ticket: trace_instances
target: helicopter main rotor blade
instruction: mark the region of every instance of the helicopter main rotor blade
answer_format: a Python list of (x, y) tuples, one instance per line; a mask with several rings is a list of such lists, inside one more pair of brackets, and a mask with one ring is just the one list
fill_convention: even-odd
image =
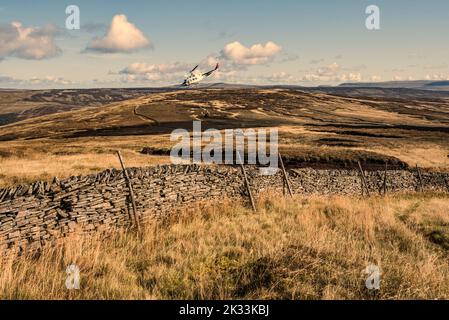
[(189, 72), (192, 73), (197, 69), (199, 65), (196, 66)]

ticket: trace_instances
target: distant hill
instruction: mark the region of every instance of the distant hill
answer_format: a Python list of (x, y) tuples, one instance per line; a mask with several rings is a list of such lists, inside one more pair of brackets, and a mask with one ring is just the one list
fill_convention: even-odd
[[(113, 88), (91, 89), (65, 89), (43, 90), (0, 90), (0, 126), (6, 125), (37, 117), (63, 113), (82, 109), (99, 107), (121, 102), (125, 104), (138, 98), (167, 93), (195, 94), (195, 92), (220, 91), (239, 90), (243, 97), (249, 98), (252, 92), (259, 91), (262, 97), (263, 91), (272, 90), (298, 92), (313, 94), (325, 94), (329, 96), (325, 99), (333, 100), (331, 96), (368, 100), (396, 102), (423, 101), (445, 104), (449, 101), (449, 81), (408, 81), (404, 82), (362, 83), (355, 84), (351, 83), (334, 86), (307, 87), (294, 85), (267, 85), (263, 86), (240, 84), (214, 83), (206, 83), (191, 87), (176, 86), (152, 88)], [(448, 91), (442, 90), (447, 85)]]
[[(363, 126), (367, 128), (394, 128), (423, 130), (448, 131), (449, 117), (449, 92), (441, 92), (405, 89), (364, 89), (335, 87), (331, 88), (288, 89), (246, 88), (212, 89), (209, 87), (184, 90), (172, 90), (100, 89), (93, 92), (85, 91), (60, 91), (24, 93), (24, 97), (15, 101), (16, 112), (0, 114), (0, 141), (20, 139), (55, 138), (70, 138), (94, 136), (117, 136), (167, 134), (178, 128), (190, 129), (193, 120), (201, 120), (205, 128), (225, 129), (230, 128), (301, 125), (318, 126), (335, 126), (351, 128)], [(43, 107), (51, 103), (55, 105), (43, 112)], [(11, 101), (10, 93), (0, 93), (0, 100), (4, 94)], [(26, 105), (21, 112), (19, 107), (22, 103)], [(71, 105), (79, 101), (84, 102), (80, 105)], [(33, 103), (40, 107), (33, 108)], [(62, 108), (66, 100), (67, 106)]]
[(339, 87), (360, 88), (398, 88), (411, 89), (428, 90), (449, 91), (449, 81), (441, 81), (419, 80), (414, 81), (399, 81), (377, 82), (355, 83), (344, 83), (339, 85)]
[(171, 91), (166, 88), (132, 88), (118, 89), (69, 89), (35, 90), (0, 89), (0, 126), (6, 124), (23, 120), (30, 118), (75, 110), (82, 108), (100, 106), (105, 104), (127, 100), (153, 93)]

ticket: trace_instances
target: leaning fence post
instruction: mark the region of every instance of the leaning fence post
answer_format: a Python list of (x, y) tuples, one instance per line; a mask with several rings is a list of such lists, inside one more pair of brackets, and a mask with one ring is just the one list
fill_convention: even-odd
[(131, 200), (133, 212), (133, 216), (135, 224), (139, 232), (140, 232), (140, 223), (138, 218), (136, 205), (135, 201), (134, 194), (130, 178), (129, 178), (125, 165), (122, 157), (120, 151), (116, 151), (119, 158), (120, 162), (125, 178), (129, 191), (129, 193)]
[(384, 182), (383, 180), (383, 195), (385, 196), (387, 192), (387, 175), (388, 163), (385, 163)]
[(291, 186), (285, 169), (281, 154), (280, 155), (280, 151), (278, 154), (280, 163), (281, 164), (281, 168), (283, 172), (284, 180), (287, 186), (290, 196), (293, 197), (293, 194)]
[(246, 187), (250, 200), (252, 207), (255, 213), (257, 211), (256, 208), (252, 193), (250, 187), (245, 168), (241, 158), (240, 153), (239, 151), (236, 152), (244, 177), (244, 179)]
[(417, 172), (418, 174), (420, 187), (420, 191), (423, 192), (423, 182), (421, 172), (419, 167), (418, 166), (417, 164), (416, 166)]
[[(370, 196), (370, 194), (367, 184), (364, 172), (360, 163), (360, 161), (357, 161), (360, 172), (362, 181), (362, 186), (366, 187), (365, 188), (368, 196)], [(362, 196), (363, 194), (363, 187), (362, 188)]]

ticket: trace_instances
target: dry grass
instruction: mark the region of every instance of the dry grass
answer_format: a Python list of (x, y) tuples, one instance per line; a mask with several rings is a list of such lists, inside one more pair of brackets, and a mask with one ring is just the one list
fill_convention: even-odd
[[(295, 152), (300, 157), (306, 157), (310, 153), (315, 160), (350, 161), (374, 160), (394, 156), (412, 166), (416, 165), (437, 170), (449, 170), (449, 133), (447, 129), (449, 113), (449, 101), (434, 92), (424, 99), (421, 93), (409, 96), (399, 92), (393, 95), (378, 89), (353, 91), (354, 97), (346, 97), (293, 90), (253, 89), (209, 89), (185, 90), (161, 93), (139, 92), (123, 89), (86, 90), (81, 93), (60, 91), (48, 92), (1, 92), (5, 107), (9, 106), (10, 117), (25, 120), (0, 126), (0, 158), (9, 152), (29, 155), (28, 151), (40, 153), (38, 157), (74, 149), (85, 156), (87, 163), (92, 153), (97, 154), (96, 146), (104, 152), (110, 146), (123, 145), (125, 149), (137, 152), (144, 147), (170, 147), (169, 133), (176, 128), (190, 129), (192, 120), (202, 120), (203, 128), (238, 128), (275, 127), (280, 129), (280, 143), (286, 146), (285, 151)], [(40, 116), (39, 108), (50, 103), (55, 109), (44, 111), (52, 113)], [(69, 111), (65, 108), (74, 103), (73, 107), (90, 106), (85, 108)], [(75, 168), (70, 168), (72, 174), (80, 174)], [(26, 113), (34, 103), (35, 107), (30, 114)], [(5, 116), (0, 114), (0, 124)], [(33, 95), (34, 99), (22, 99)], [(39, 151), (44, 146), (48, 149)]]
[[(357, 201), (348, 197), (297, 197), (293, 200), (267, 195), (258, 201), (259, 212), (255, 213), (233, 202), (196, 207), (163, 223), (148, 224), (141, 240), (135, 234), (122, 232), (101, 241), (76, 238), (66, 239), (54, 247), (47, 247), (39, 257), (23, 256), (4, 263), (0, 277), (0, 299), (11, 299), (229, 299), (444, 299), (449, 299), (449, 269), (447, 252), (449, 241), (449, 200), (447, 195), (429, 194), (425, 195), (400, 195), (384, 198), (375, 197)], [(365, 289), (363, 271), (370, 262), (381, 267), (381, 290), (375, 294)], [(65, 288), (65, 268), (74, 262), (81, 268), (81, 289), (69, 291)]]
[(119, 168), (120, 164), (116, 154), (116, 150), (121, 150), (125, 163), (129, 167), (138, 167), (170, 163), (170, 156), (154, 156), (140, 154), (142, 148), (149, 145), (166, 146), (167, 136), (147, 137), (126, 137), (77, 138), (77, 139), (18, 141), (2, 142), (0, 146), (0, 187), (14, 185), (18, 183), (29, 183), (37, 180), (50, 181), (55, 177), (64, 178), (74, 175), (81, 175), (95, 173), (111, 168)]
[(367, 150), (390, 156), (396, 157), (411, 166), (417, 165), (421, 167), (437, 171), (449, 171), (449, 148), (430, 143), (426, 144), (415, 144), (407, 143), (409, 144), (404, 144), (393, 147), (377, 147), (370, 149), (365, 149)]
[[(170, 158), (166, 156), (157, 156), (143, 155), (139, 152), (146, 147), (150, 147), (169, 150), (173, 144), (168, 134), (156, 134), (152, 135), (88, 137), (64, 139), (40, 139), (5, 141), (0, 143), (0, 187), (40, 180), (52, 180), (54, 176), (61, 178), (98, 172), (110, 168), (118, 168), (119, 164), (115, 154), (115, 150), (121, 150), (124, 155), (127, 166), (144, 166), (170, 163)], [(383, 164), (383, 159), (390, 161), (387, 157), (394, 157), (412, 166), (418, 165), (432, 170), (449, 171), (449, 148), (441, 140), (441, 145), (426, 141), (413, 143), (409, 141), (380, 144), (368, 141), (364, 136), (357, 139), (364, 140), (365, 147), (342, 147), (318, 144), (319, 139), (333, 137), (335, 134), (308, 131), (301, 127), (286, 127), (279, 127), (280, 134), (279, 147), (283, 155), (293, 157), (299, 162), (313, 164), (320, 161), (324, 163), (346, 165), (353, 163), (357, 161)]]
[[(0, 186), (5, 186), (14, 185), (20, 183), (28, 183), (39, 180), (50, 181), (55, 177), (64, 178), (73, 175), (82, 175), (96, 173), (106, 169), (112, 168), (121, 169), (117, 155), (113, 153), (105, 154), (85, 153), (87, 154), (67, 155), (62, 155), (34, 154), (31, 158), (16, 157), (12, 157), (4, 159), (0, 159)], [(127, 167), (139, 167), (170, 163), (170, 157), (149, 156), (133, 152), (124, 152)]]
[[(323, 159), (329, 157), (344, 160), (353, 160), (355, 152), (373, 152), (378, 155), (377, 158), (386, 157), (394, 157), (413, 167), (418, 164), (421, 167), (436, 171), (449, 171), (449, 147), (447, 137), (439, 133), (432, 133), (402, 132), (394, 129), (386, 130), (342, 130), (314, 132), (300, 127), (286, 127), (280, 127), (281, 141), (286, 148), (286, 151), (297, 155), (306, 154), (310, 155), (316, 153), (322, 154)], [(382, 135), (402, 137), (400, 138), (381, 138)], [(371, 134), (371, 137), (364, 136), (364, 134)]]

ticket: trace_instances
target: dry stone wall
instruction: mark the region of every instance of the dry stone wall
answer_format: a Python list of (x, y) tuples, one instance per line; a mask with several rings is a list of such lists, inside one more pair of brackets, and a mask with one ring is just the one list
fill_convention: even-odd
[[(56, 179), (51, 183), (41, 182), (0, 190), (0, 252), (7, 252), (37, 249), (46, 243), (53, 242), (74, 232), (89, 233), (109, 232), (113, 229), (131, 226), (132, 222), (129, 192), (122, 171), (111, 169), (95, 175), (73, 177), (60, 181)], [(240, 168), (229, 166), (168, 165), (164, 166), (128, 169), (136, 198), (137, 210), (142, 220), (166, 216), (198, 201), (228, 198), (245, 198), (245, 185)], [(325, 170), (299, 169), (289, 171), (290, 180), (295, 193), (312, 194), (338, 194), (357, 195), (361, 194), (361, 182), (359, 173), (354, 170)], [(248, 166), (247, 171), (252, 190), (256, 194), (271, 189), (283, 191), (283, 180), (280, 172), (272, 176), (260, 176), (258, 168)], [(389, 192), (406, 191), (415, 191), (418, 185), (418, 175), (411, 171), (389, 171), (387, 185)], [(424, 187), (430, 190), (448, 190), (449, 174), (422, 172)], [(382, 189), (383, 172), (366, 172), (368, 185), (372, 193)]]

